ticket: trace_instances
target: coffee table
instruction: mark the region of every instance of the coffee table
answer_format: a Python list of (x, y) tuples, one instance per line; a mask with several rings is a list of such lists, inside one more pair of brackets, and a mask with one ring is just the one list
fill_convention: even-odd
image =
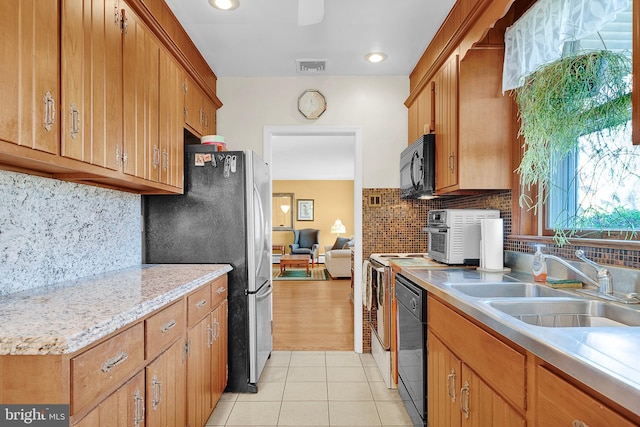
[(286, 272), (286, 267), (304, 267), (306, 270), (306, 275), (310, 277), (309, 265), (310, 257), (307, 255), (293, 255), (287, 254), (289, 255), (283, 255), (280, 259), (280, 271), (281, 275), (285, 270)]

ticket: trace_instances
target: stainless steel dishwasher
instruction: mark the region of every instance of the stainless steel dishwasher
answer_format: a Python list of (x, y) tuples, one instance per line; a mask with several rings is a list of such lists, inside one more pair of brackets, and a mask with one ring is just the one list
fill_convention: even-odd
[(426, 357), (427, 313), (427, 291), (398, 273), (395, 280), (395, 293), (398, 304), (397, 311), (398, 367), (398, 390), (405, 406), (415, 426), (427, 426), (427, 361)]

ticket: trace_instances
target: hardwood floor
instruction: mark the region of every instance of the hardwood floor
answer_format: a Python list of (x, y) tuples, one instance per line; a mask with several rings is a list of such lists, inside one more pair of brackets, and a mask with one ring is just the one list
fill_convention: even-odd
[(353, 305), (349, 299), (350, 285), (350, 279), (330, 280), (324, 281), (273, 281), (273, 350), (353, 350)]

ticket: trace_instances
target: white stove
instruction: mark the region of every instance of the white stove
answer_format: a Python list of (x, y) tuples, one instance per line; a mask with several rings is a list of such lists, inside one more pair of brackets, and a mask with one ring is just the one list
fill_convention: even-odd
[(391, 259), (404, 258), (425, 258), (430, 259), (427, 253), (375, 253), (370, 255), (369, 260), (374, 261), (384, 266), (389, 266), (389, 262)]

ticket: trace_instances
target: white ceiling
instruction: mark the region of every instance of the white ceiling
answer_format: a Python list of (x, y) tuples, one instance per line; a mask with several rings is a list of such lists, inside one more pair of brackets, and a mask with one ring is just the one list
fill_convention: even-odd
[[(328, 61), (325, 75), (365, 76), (370, 75), (408, 75), (411, 71), (454, 4), (454, 0), (325, 0), (325, 13), (322, 23), (306, 26), (298, 26), (298, 0), (240, 0), (240, 7), (232, 11), (221, 11), (210, 7), (207, 0), (165, 0), (218, 77), (280, 77), (297, 75), (296, 59), (324, 59)], [(384, 51), (388, 56), (387, 60), (378, 64), (365, 63), (364, 55), (371, 51)]]

